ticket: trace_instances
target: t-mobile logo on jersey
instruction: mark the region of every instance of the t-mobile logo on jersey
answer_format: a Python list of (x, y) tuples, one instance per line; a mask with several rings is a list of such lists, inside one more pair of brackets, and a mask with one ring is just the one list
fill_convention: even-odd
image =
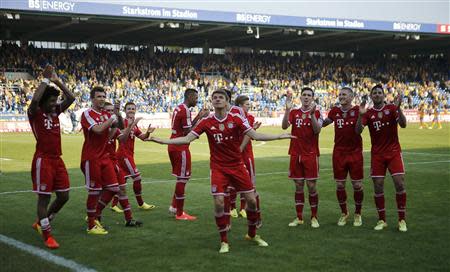
[(381, 121), (377, 121), (373, 122), (374, 128), (375, 126), (376, 131), (379, 131), (382, 124)]
[(49, 130), (52, 129), (52, 120), (50, 119), (44, 119), (44, 124), (45, 128)]
[(303, 119), (296, 119), (296, 126), (299, 127), (302, 125), (303, 121)]
[(337, 118), (336, 123), (338, 127), (338, 128), (342, 128), (344, 124), (344, 119), (338, 119)]
[(224, 140), (223, 139), (222, 133), (217, 133), (219, 134), (213, 134), (214, 140), (215, 138), (216, 143), (220, 143)]

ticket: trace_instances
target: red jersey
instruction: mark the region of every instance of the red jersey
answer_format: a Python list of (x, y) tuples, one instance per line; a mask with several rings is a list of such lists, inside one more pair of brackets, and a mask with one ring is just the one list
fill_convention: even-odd
[[(127, 139), (123, 142), (119, 142), (119, 147), (117, 151), (118, 156), (121, 157), (132, 157), (134, 156), (134, 152), (135, 136), (138, 136), (142, 134), (141, 130), (136, 126), (134, 126), (131, 130), (129, 135)], [(125, 119), (124, 122), (124, 127), (127, 128), (130, 121), (127, 119)]]
[(359, 114), (359, 106), (355, 106), (350, 109), (344, 112), (341, 107), (333, 107), (328, 114), (328, 118), (334, 122), (334, 129), (335, 133), (334, 142), (334, 150), (342, 151), (346, 152), (357, 151), (362, 151), (362, 139), (360, 134), (356, 133), (355, 128), (356, 124)]
[(116, 150), (116, 140), (117, 138), (121, 133), (119, 129), (115, 129), (115, 132), (111, 139), (107, 142), (107, 151), (109, 154), (109, 156), (113, 161), (117, 161)]
[[(232, 113), (241, 115), (243, 118), (247, 120), (251, 128), (252, 127), (253, 129), (255, 119), (254, 116), (248, 113), (244, 113), (246, 112), (240, 107), (236, 106), (232, 106), (230, 109), (231, 114)], [(253, 158), (252, 143), (251, 139), (246, 146), (246, 147), (242, 153), (245, 157), (249, 157)], [(241, 142), (242, 143), (244, 136), (243, 134), (240, 140)]]
[(401, 152), (401, 149), (398, 138), (398, 107), (392, 104), (385, 105), (380, 109), (370, 108), (362, 117), (362, 124), (368, 126), (370, 131), (371, 141), (372, 148), (371, 149), (372, 154), (380, 154), (391, 153), (397, 151)]
[(33, 116), (28, 111), (28, 117), (34, 136), (36, 140), (36, 148), (35, 155), (40, 156), (45, 156), (56, 157), (62, 155), (61, 146), (61, 139), (59, 118), (58, 117), (61, 112), (60, 106), (56, 106), (56, 112), (52, 113), (45, 113), (39, 108)]
[(100, 124), (108, 120), (112, 116), (106, 111), (102, 110), (98, 112), (91, 108), (84, 111), (81, 117), (81, 124), (85, 138), (82, 150), (81, 161), (100, 159), (108, 156), (106, 145), (108, 141), (109, 130), (105, 129), (101, 134), (94, 133), (91, 129), (94, 125)]
[[(184, 129), (191, 128), (192, 124), (191, 113), (186, 105), (183, 103), (176, 107), (173, 113), (172, 117), (172, 121), (171, 128), (172, 126), (171, 139), (185, 136)], [(189, 149), (189, 144), (185, 145), (168, 145), (168, 151), (181, 151)]]
[(191, 133), (198, 137), (204, 132), (206, 133), (208, 139), (210, 150), (210, 165), (211, 169), (215, 169), (223, 167), (232, 167), (238, 165), (243, 164), (242, 155), (239, 148), (241, 143), (240, 138), (251, 129), (251, 128), (247, 121), (239, 115), (228, 113), (224, 119), (220, 120), (213, 114), (201, 120), (193, 129)]
[[(318, 143), (319, 136), (318, 134), (314, 134), (311, 122), (310, 111), (304, 111), (300, 108), (298, 109), (294, 109), (290, 111), (288, 122), (292, 125), (291, 134), (298, 138), (291, 139), (290, 143), (289, 152), (290, 155), (313, 155), (320, 156), (319, 147), (319, 141)], [(314, 113), (320, 124), (322, 121), (322, 117), (320, 111), (316, 110)]]
[(230, 113), (237, 114), (241, 115), (245, 120), (247, 116), (247, 115), (243, 109), (241, 107), (237, 106), (231, 106), (229, 110)]

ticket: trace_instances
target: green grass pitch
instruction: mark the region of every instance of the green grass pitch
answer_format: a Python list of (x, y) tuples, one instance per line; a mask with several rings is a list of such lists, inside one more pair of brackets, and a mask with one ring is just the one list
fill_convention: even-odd
[[(331, 127), (323, 129), (320, 136), (320, 179), (318, 183), (320, 229), (313, 229), (307, 224), (291, 229), (286, 225), (295, 217), (294, 200), (294, 185), (287, 177), (289, 159), (287, 154), (288, 140), (263, 143), (254, 141), (254, 151), (256, 160), (257, 186), (261, 199), (263, 227), (258, 233), (271, 245), (267, 248), (260, 248), (243, 240), (246, 230), (246, 221), (241, 218), (233, 220), (233, 227), (229, 235), (231, 252), (224, 256), (218, 253), (220, 243), (213, 216), (213, 202), (209, 192), (209, 151), (205, 135), (191, 145), (193, 176), (186, 188), (186, 210), (199, 218), (194, 222), (176, 222), (167, 212), (175, 184), (165, 146), (137, 141), (135, 159), (143, 177), (144, 198), (146, 202), (157, 205), (157, 209), (147, 212), (138, 210), (130, 184), (127, 189), (135, 217), (144, 221), (144, 227), (136, 229), (124, 228), (123, 216), (105, 208), (103, 222), (111, 230), (107, 236), (87, 236), (84, 223), (86, 194), (83, 176), (79, 168), (83, 135), (64, 135), (62, 139), (63, 157), (69, 172), (72, 187), (69, 201), (52, 224), (53, 234), (62, 246), (53, 253), (99, 271), (215, 271), (219, 269), (225, 271), (406, 271), (448, 271), (450, 264), (449, 230), (450, 184), (449, 174), (450, 158), (449, 127), (446, 123), (443, 130), (419, 130), (417, 125), (411, 124), (405, 129), (400, 129), (400, 138), (406, 166), (407, 210), (408, 233), (399, 233), (396, 228), (397, 216), (393, 184), (389, 176), (386, 181), (385, 190), (388, 228), (380, 232), (373, 231), (377, 218), (373, 200), (372, 182), (369, 178), (370, 144), (367, 128), (364, 132), (365, 196), (363, 207), (363, 227), (355, 228), (351, 223), (342, 228), (336, 225), (340, 213), (336, 198), (331, 166), (331, 154), (333, 143), (333, 131)], [(34, 246), (44, 249), (41, 239), (31, 227), (36, 215), (36, 196), (30, 192), (18, 192), (31, 190), (30, 166), (34, 150), (35, 141), (31, 133), (2, 133), (1, 137), (0, 212), (0, 233)], [(1, 271), (66, 271), (55, 265), (0, 243)], [(354, 211), (351, 187), (347, 184), (349, 210)], [(282, 132), (280, 128), (265, 127), (260, 131), (270, 133)], [(168, 138), (170, 131), (160, 129), (155, 135)], [(305, 204), (305, 218), (309, 217), (309, 205)]]

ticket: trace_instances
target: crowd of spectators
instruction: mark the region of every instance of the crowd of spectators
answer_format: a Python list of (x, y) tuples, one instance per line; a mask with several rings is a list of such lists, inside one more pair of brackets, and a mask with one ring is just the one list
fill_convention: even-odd
[[(110, 100), (134, 101), (141, 112), (153, 113), (160, 112), (171, 112), (176, 105), (182, 102), (184, 88), (191, 87), (198, 89), (200, 100), (199, 107), (208, 106), (208, 94), (218, 88), (225, 87), (237, 94), (245, 94), (250, 96), (252, 109), (260, 115), (267, 116), (283, 109), (285, 95), (289, 91), (293, 92), (298, 102), (298, 92), (305, 85), (313, 87), (317, 94), (317, 103), (326, 110), (336, 103), (338, 90), (343, 86), (351, 86), (357, 95), (355, 103), (359, 103), (368, 93), (374, 83), (383, 83), (387, 90), (387, 99), (392, 101), (399, 91), (404, 94), (404, 108), (417, 108), (420, 104), (437, 105), (446, 110), (450, 97), (449, 62), (447, 56), (435, 57), (430, 56), (395, 58), (379, 56), (355, 57), (323, 56), (307, 54), (288, 56), (277, 55), (272, 53), (260, 54), (211, 55), (187, 54), (167, 52), (151, 52), (147, 49), (113, 51), (108, 49), (72, 50), (41, 49), (30, 46), (22, 48), (14, 44), (1, 44), (0, 49), (1, 68), (0, 75), (0, 113), (24, 114), (35, 90), (41, 79), (41, 73), (46, 64), (52, 64), (67, 86), (73, 90), (76, 96), (76, 102), (70, 110), (75, 110), (89, 106), (89, 91), (93, 85), (105, 85)], [(32, 75), (31, 79), (7, 79), (8, 71), (23, 71)]]

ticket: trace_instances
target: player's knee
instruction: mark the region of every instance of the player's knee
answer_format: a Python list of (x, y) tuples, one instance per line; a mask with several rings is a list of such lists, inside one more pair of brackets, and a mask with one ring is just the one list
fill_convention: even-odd
[(363, 189), (363, 186), (361, 181), (353, 181), (352, 186), (353, 184), (353, 188), (355, 191), (359, 191)]
[(303, 192), (304, 188), (303, 190), (304, 186), (304, 181), (297, 180), (295, 181), (296, 191), (299, 192)]
[(133, 182), (141, 182), (141, 176), (139, 175), (133, 178)]
[(216, 211), (216, 212), (221, 209), (223, 212), (224, 206), (224, 197), (216, 196), (214, 198), (214, 204)]
[(256, 198), (254, 197), (248, 197), (250, 198), (246, 198), (246, 200), (247, 208), (251, 210), (256, 210), (257, 207), (256, 202)]
[(403, 175), (398, 175), (393, 177), (395, 187), (397, 192), (400, 192), (405, 190), (405, 186), (404, 177)]
[(341, 189), (345, 189), (345, 181), (336, 181), (336, 187), (339, 191)]
[(307, 184), (309, 193), (315, 193), (316, 191), (316, 181), (308, 181)]

